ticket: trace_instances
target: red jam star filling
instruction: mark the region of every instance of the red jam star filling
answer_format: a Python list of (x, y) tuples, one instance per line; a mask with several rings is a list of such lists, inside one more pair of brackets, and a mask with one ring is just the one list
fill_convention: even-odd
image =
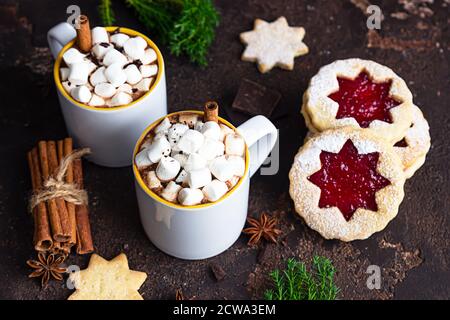
[(367, 128), (373, 120), (380, 120), (388, 123), (392, 123), (392, 119), (389, 110), (397, 106), (401, 103), (390, 97), (389, 92), (392, 82), (391, 80), (381, 83), (372, 82), (369, 76), (366, 72), (362, 72), (354, 79), (350, 79), (338, 77), (339, 89), (337, 92), (333, 93), (327, 96), (339, 104), (339, 108), (335, 119), (349, 118), (352, 117), (357, 121), (360, 127)]
[(378, 208), (375, 198), (375, 193), (379, 190), (389, 185), (390, 181), (379, 174), (376, 169), (380, 153), (376, 152), (365, 154), (359, 154), (351, 140), (348, 139), (338, 154), (334, 153), (322, 151), (320, 157), (322, 168), (307, 178), (320, 188), (321, 192), (319, 203), (320, 208), (337, 207), (348, 222), (358, 208), (362, 208), (377, 212)]

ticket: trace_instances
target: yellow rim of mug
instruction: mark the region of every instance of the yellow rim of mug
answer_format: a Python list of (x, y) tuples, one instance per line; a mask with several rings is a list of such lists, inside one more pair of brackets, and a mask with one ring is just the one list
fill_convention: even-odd
[[(171, 202), (166, 200), (155, 193), (145, 184), (134, 161), (136, 155), (141, 145), (143, 140), (151, 130), (159, 124), (160, 124), (163, 119), (176, 115), (184, 113), (193, 113), (201, 115), (205, 113), (201, 111), (191, 110), (185, 110), (172, 113), (162, 117), (147, 127), (141, 135), (136, 144), (133, 154), (133, 169), (134, 175), (140, 186), (146, 193), (154, 199), (168, 206), (179, 209), (188, 209), (186, 210), (199, 209), (209, 207), (217, 204), (231, 195), (242, 184), (248, 173), (249, 169), (249, 152), (247, 144), (245, 147), (245, 172), (243, 176), (239, 179), (238, 183), (221, 198), (217, 201), (208, 203), (190, 206), (184, 206), (177, 204)], [(237, 132), (237, 129), (233, 125), (223, 118), (219, 117), (219, 122), (226, 125), (232, 129)]]
[[(58, 89), (63, 95), (64, 97), (77, 106), (86, 109), (93, 110), (101, 112), (104, 111), (114, 111), (127, 108), (132, 106), (138, 102), (142, 100), (149, 95), (158, 84), (162, 76), (162, 70), (164, 70), (164, 63), (162, 55), (159, 49), (154, 42), (147, 37), (141, 33), (131, 29), (120, 27), (121, 32), (126, 34), (130, 36), (139, 36), (145, 39), (151, 48), (154, 49), (157, 55), (158, 69), (158, 73), (155, 80), (150, 89), (143, 95), (137, 99), (126, 105), (116, 107), (106, 108), (93, 107), (79, 102), (73, 99), (65, 90), (62, 86), (59, 69), (61, 64), (62, 56), (65, 52), (67, 50), (73, 46), (76, 40), (76, 38), (72, 40), (63, 47), (58, 56), (55, 62), (53, 71), (54, 77), (55, 82)], [(105, 27), (108, 32), (113, 31), (119, 27), (113, 26)]]

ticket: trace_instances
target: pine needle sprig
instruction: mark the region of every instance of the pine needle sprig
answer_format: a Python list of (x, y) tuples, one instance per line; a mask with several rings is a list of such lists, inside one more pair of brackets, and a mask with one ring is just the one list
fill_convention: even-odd
[(206, 58), (207, 52), (215, 37), (215, 29), (219, 23), (219, 15), (210, 0), (185, 0), (183, 8), (179, 18), (175, 24), (173, 29), (169, 34), (169, 43), (172, 53), (178, 56), (184, 53), (188, 55), (192, 61), (204, 66), (207, 62)]
[(99, 14), (102, 21), (105, 26), (112, 26), (115, 22), (115, 18), (114, 13), (112, 7), (111, 0), (100, 0), (100, 5), (99, 3), (98, 10)]
[(282, 272), (275, 270), (269, 274), (273, 284), (273, 288), (266, 291), (264, 296), (268, 300), (332, 300), (336, 299), (339, 290), (334, 283), (334, 279), (335, 269), (330, 260), (316, 255), (313, 259), (313, 266), (310, 273), (304, 264), (294, 259), (287, 260), (287, 268)]
[[(148, 29), (152, 32), (157, 33), (162, 42), (168, 44), (171, 52), (175, 55), (187, 54), (191, 61), (203, 66), (207, 64), (206, 56), (209, 48), (215, 37), (215, 30), (219, 22), (219, 15), (213, 4), (212, 0), (125, 0), (126, 5), (134, 10), (140, 22)], [(114, 16), (110, 0), (100, 0), (99, 13), (104, 25), (111, 25), (114, 20)]]
[(127, 6), (133, 8), (140, 22), (148, 29), (158, 33), (164, 42), (168, 42), (168, 35), (173, 28), (175, 22), (182, 7), (182, 0), (125, 0)]

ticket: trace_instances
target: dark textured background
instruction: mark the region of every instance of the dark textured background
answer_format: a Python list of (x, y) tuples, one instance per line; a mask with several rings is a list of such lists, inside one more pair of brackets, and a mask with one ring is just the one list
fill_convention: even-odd
[[(332, 259), (338, 271), (336, 278), (343, 299), (450, 298), (449, 212), (450, 206), (449, 141), (450, 120), (449, 111), (449, 1), (437, 0), (426, 9), (405, 11), (401, 3), (414, 1), (373, 1), (381, 6), (385, 17), (380, 33), (368, 35), (363, 10), (350, 1), (230, 1), (215, 1), (223, 17), (208, 58), (209, 66), (203, 69), (189, 63), (187, 59), (173, 57), (165, 46), (161, 46), (166, 63), (169, 107), (171, 111), (200, 106), (205, 100), (216, 99), (224, 109), (231, 105), (241, 79), (245, 77), (281, 92), (282, 97), (273, 119), (281, 134), (281, 166), (277, 176), (255, 176), (252, 180), (249, 215), (258, 215), (263, 211), (280, 218), (283, 235), (279, 245), (265, 244), (256, 249), (246, 246), (247, 237), (243, 236), (225, 253), (207, 260), (190, 262), (172, 258), (158, 251), (147, 239), (140, 225), (130, 168), (108, 169), (85, 163), (86, 186), (89, 191), (93, 234), (97, 253), (108, 259), (123, 251), (128, 255), (131, 268), (148, 272), (148, 278), (141, 290), (145, 299), (173, 299), (176, 288), (181, 288), (186, 297), (221, 299), (260, 298), (267, 285), (266, 273), (293, 256), (308, 262), (313, 254), (322, 254)], [(406, 81), (414, 95), (414, 102), (421, 107), (431, 126), (432, 147), (425, 164), (405, 186), (406, 195), (398, 215), (385, 230), (374, 235), (368, 240), (349, 243), (326, 241), (297, 218), (288, 194), (288, 172), (294, 155), (301, 144), (306, 131), (300, 112), (301, 97), (311, 76), (323, 65), (338, 59), (350, 57), (368, 58), (390, 66)], [(30, 181), (25, 154), (40, 139), (58, 139), (66, 135), (51, 76), (52, 62), (46, 42), (46, 33), (49, 28), (66, 18), (65, 9), (72, 1), (1, 1), (0, 6), (0, 236), (0, 298), (15, 299), (66, 299), (71, 292), (55, 281), (42, 291), (37, 281), (28, 279), (29, 270), (24, 261), (34, 256), (31, 241), (33, 225), (26, 209), (30, 186)], [(259, 74), (254, 64), (240, 61), (243, 45), (239, 42), (238, 33), (251, 29), (255, 18), (272, 20), (284, 14), (291, 25), (302, 26), (306, 29), (305, 41), (311, 53), (295, 60), (295, 70), (290, 72), (276, 69), (265, 75)], [(134, 28), (157, 40), (156, 36), (144, 29), (120, 1), (114, 1), (119, 25)], [(383, 270), (382, 289), (370, 291), (366, 287), (366, 267), (372, 264), (378, 264)], [(99, 23), (95, 1), (76, 1), (91, 18), (91, 26)], [(217, 283), (211, 271), (211, 264), (220, 265), (226, 273), (225, 279)], [(68, 262), (85, 267), (89, 258), (71, 255)], [(396, 12), (406, 12), (407, 20), (391, 17)]]

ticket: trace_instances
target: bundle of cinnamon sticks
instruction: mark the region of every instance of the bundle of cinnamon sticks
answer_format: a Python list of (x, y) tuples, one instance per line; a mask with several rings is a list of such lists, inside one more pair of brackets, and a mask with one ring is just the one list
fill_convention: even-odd
[[(56, 253), (68, 255), (75, 244), (77, 254), (85, 254), (93, 251), (93, 243), (91, 233), (88, 208), (85, 204), (79, 205), (66, 201), (61, 197), (56, 197), (39, 203), (34, 207), (32, 211), (34, 222), (34, 234), (33, 239), (35, 250), (42, 252)], [(27, 155), (31, 176), (33, 192), (37, 193), (41, 191), (46, 180), (55, 175), (58, 170), (63, 158), (67, 156), (73, 152), (73, 143), (71, 138), (65, 138), (64, 140), (54, 141), (40, 141)], [(64, 178), (65, 182), (70, 184), (74, 184), (80, 189), (84, 188), (83, 182), (82, 159), (75, 159), (68, 167)]]

